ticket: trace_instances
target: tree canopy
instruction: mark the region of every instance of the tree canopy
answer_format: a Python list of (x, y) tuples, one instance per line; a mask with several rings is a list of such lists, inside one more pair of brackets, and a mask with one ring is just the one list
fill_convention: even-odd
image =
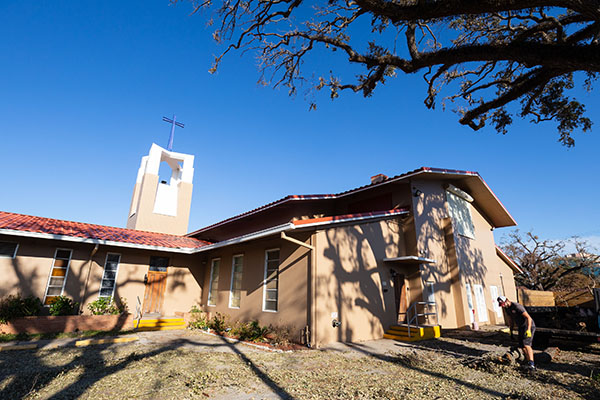
[[(287, 86), (293, 95), (300, 88), (321, 90), (328, 89), (333, 99), (346, 89), (371, 97), (377, 86), (399, 73), (420, 73), (426, 81), (425, 106), (433, 109), (439, 101), (438, 96), (444, 91), (442, 103), (452, 102), (460, 117), (459, 122), (477, 131), (488, 124), (503, 134), (516, 116), (535, 122), (555, 121), (560, 141), (565, 146), (574, 146), (573, 131), (589, 131), (593, 122), (585, 115), (585, 105), (572, 96), (570, 90), (580, 86), (589, 90), (600, 69), (600, 50), (598, 42), (600, 31), (600, 3), (596, 0), (332, 0), (322, 2), (297, 0), (222, 0), (191, 0), (197, 12), (205, 11), (211, 15), (210, 23), (215, 27), (213, 38), (226, 45), (210, 71), (215, 71), (223, 56), (233, 50), (254, 50), (259, 58), (262, 82), (276, 86)], [(344, 57), (342, 64), (323, 55), (324, 48)], [(358, 67), (356, 73), (348, 74), (348, 63)]]
[[(600, 286), (600, 257), (590, 244), (585, 241), (575, 237), (567, 240), (559, 241), (554, 241), (540, 238), (531, 232), (522, 234), (517, 230), (508, 235), (501, 247), (505, 253), (519, 265), (524, 273), (515, 275), (516, 285), (535, 290), (571, 290), (587, 288), (589, 289)], [(570, 248), (572, 252), (566, 252)]]

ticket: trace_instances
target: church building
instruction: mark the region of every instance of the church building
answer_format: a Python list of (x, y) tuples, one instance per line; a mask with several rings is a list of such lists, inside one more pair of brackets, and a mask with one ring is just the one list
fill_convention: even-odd
[[(299, 340), (316, 347), (335, 341), (358, 341), (382, 338), (391, 327), (404, 323), (453, 328), (504, 322), (502, 313), (494, 299), (501, 294), (515, 299), (514, 273), (520, 269), (495, 245), (492, 230), (517, 224), (478, 173), (424, 167), (392, 177), (376, 174), (363, 186), (338, 193), (318, 195), (291, 195), (195, 231), (188, 228), (194, 171), (192, 155), (177, 153), (153, 144), (148, 155), (141, 159), (125, 229), (0, 211), (0, 297), (15, 293), (38, 296), (46, 306), (57, 296), (66, 295), (80, 304), (80, 312), (87, 313), (87, 304), (101, 297), (126, 299), (130, 312), (138, 310), (142, 317), (171, 316), (189, 311), (194, 305), (212, 314), (219, 312), (233, 320), (258, 320), (261, 325), (286, 326)], [(170, 167), (170, 181), (159, 181), (160, 164)]]

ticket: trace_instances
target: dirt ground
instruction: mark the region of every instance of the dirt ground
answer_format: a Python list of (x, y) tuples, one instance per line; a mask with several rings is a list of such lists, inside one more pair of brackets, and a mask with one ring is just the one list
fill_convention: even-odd
[(64, 347), (52, 348), (53, 343), (43, 343), (39, 350), (0, 351), (0, 399), (119, 399), (123, 398), (166, 399), (406, 399), (600, 399), (600, 345), (577, 347), (562, 343), (557, 346), (562, 350), (551, 363), (539, 364), (536, 373), (529, 373), (517, 365), (486, 363), (482, 366), (472, 361), (492, 359), (494, 355), (505, 353), (511, 344), (508, 334), (490, 331), (461, 331), (445, 332), (443, 338), (409, 344), (385, 340), (332, 346), (322, 350), (308, 350), (285, 353), (268, 352), (241, 344), (228, 343), (219, 338), (192, 331), (148, 332), (140, 335), (140, 341), (126, 344), (100, 345), (76, 348), (65, 342)]

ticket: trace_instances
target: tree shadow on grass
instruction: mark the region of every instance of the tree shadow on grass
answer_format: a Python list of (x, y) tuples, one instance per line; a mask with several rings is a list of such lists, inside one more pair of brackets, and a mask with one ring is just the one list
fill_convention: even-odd
[(428, 370), (421, 367), (401, 362), (401, 358), (394, 356), (378, 354), (368, 350), (359, 344), (347, 343), (348, 346), (366, 355), (386, 362), (399, 363), (405, 367), (434, 378), (443, 379), (462, 386), (490, 395), (502, 398), (506, 398), (509, 394), (504, 393), (491, 389), (487, 388), (453, 377), (437, 372)]

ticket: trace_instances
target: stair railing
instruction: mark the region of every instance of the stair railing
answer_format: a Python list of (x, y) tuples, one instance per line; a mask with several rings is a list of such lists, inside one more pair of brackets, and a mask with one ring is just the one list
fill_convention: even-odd
[(139, 327), (140, 322), (143, 314), (142, 309), (142, 305), (139, 296), (135, 296), (137, 297), (136, 312), (134, 317), (137, 321), (135, 328), (137, 330)]
[[(420, 301), (422, 302), (413, 302), (407, 310), (406, 313), (407, 328), (408, 332), (408, 336), (411, 337), (410, 331), (413, 321), (416, 328), (420, 328), (419, 317), (435, 316), (436, 324), (439, 324), (437, 306), (436, 302), (424, 301), (426, 302)], [(422, 314), (417, 312), (417, 306), (424, 306)], [(426, 308), (433, 305), (433, 312), (427, 310)]]

